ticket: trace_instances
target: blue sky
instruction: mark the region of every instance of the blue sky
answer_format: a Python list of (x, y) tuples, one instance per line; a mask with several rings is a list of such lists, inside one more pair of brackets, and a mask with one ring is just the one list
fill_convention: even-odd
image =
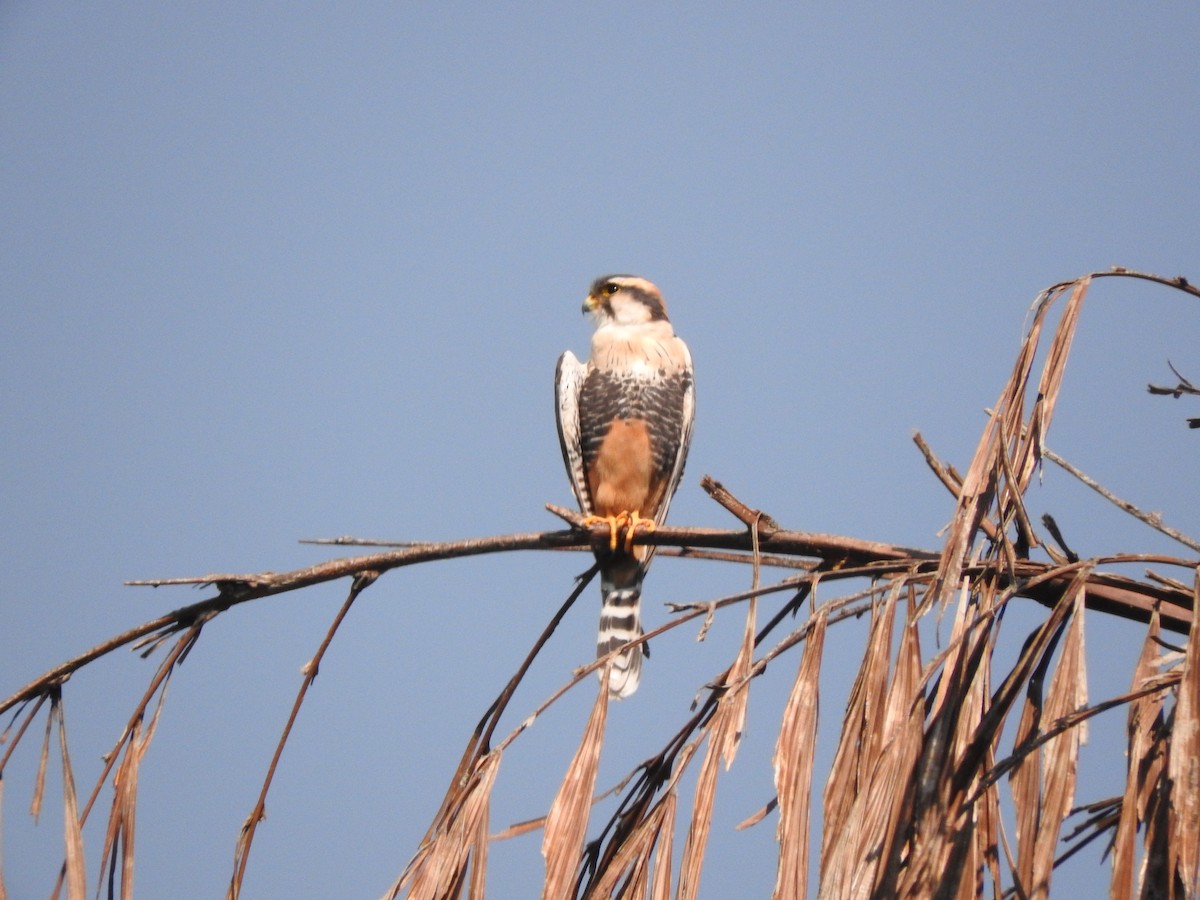
[[(541, 506), (570, 501), (552, 420), (552, 372), (562, 349), (585, 351), (590, 327), (578, 309), (590, 280), (606, 272), (636, 272), (657, 281), (697, 364), (698, 410), (691, 460), (671, 516), (677, 524), (731, 525), (696, 483), (707, 472), (790, 527), (932, 547), (953, 506), (909, 442), (914, 427), (961, 467), (1012, 364), (1029, 304), (1043, 286), (1113, 264), (1200, 280), (1196, 238), (1199, 66), (1200, 10), (1181, 4), (741, 4), (718, 9), (684, 5), (8, 3), (0, 9), (0, 295), (0, 423), (6, 564), (0, 574), (0, 695), (113, 633), (204, 596), (200, 591), (123, 588), (124, 579), (293, 568), (333, 555), (295, 541), (320, 536), (444, 539), (558, 527)], [(378, 896), (417, 846), (473, 725), (585, 565), (581, 556), (519, 554), (392, 572), (361, 597), (328, 654), (286, 753), (250, 863), (246, 896)], [(244, 606), (212, 623), (176, 678), (143, 774), (137, 887), (142, 896), (217, 895), (227, 883), (234, 845), (301, 677), (345, 590), (337, 585)], [(1182, 530), (1200, 533), (1191, 406), (1145, 395), (1147, 381), (1169, 382), (1168, 360), (1200, 379), (1200, 310), (1180, 293), (1108, 280), (1092, 290), (1050, 446)], [(773, 819), (746, 833), (728, 829), (771, 797), (770, 744), (796, 661), (787, 657), (754, 689), (746, 750), (718, 791), (718, 830), (703, 884), (708, 896), (769, 892)], [(732, 615), (700, 646), (684, 631), (657, 641), (639, 694), (613, 711), (601, 782), (612, 783), (677, 728), (697, 687), (726, 665), (742, 627)], [(578, 738), (591, 689), (558, 706), (505, 757), (492, 809), (495, 828), (542, 813)], [(149, 677), (150, 666), (123, 652), (73, 677), (65, 694), (78, 782), (87, 788)], [(12, 896), (44, 891), (61, 857), (58, 815), (31, 829), (25, 815), (36, 762), (32, 741), (6, 771), (4, 858)], [(1080, 553), (1177, 548), (1136, 528), (1052, 469), (1030, 501), (1053, 512)], [(592, 653), (596, 604), (573, 612), (517, 697), (515, 722)], [(747, 572), (662, 558), (647, 581), (647, 619), (662, 622), (661, 601), (712, 597), (746, 586)], [(819, 773), (862, 645), (853, 626), (827, 648)], [(536, 836), (494, 848), (491, 887), (497, 896), (522, 896), (542, 871)], [(1087, 749), (1099, 773), (1079, 800), (1112, 794), (1124, 761), (1100, 722)], [(1099, 660), (1133, 653), (1140, 631), (1090, 619), (1089, 646)], [(1130, 667), (1092, 664), (1092, 696), (1123, 690)], [(94, 879), (102, 834), (85, 834)]]

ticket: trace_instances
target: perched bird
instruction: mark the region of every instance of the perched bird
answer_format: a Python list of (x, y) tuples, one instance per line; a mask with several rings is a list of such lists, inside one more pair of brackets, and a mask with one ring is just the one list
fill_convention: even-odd
[[(602, 601), (597, 650), (601, 656), (642, 635), (639, 604), (643, 577), (654, 553), (651, 546), (632, 544), (635, 529), (652, 530), (663, 522), (683, 472), (691, 437), (695, 395), (692, 363), (687, 345), (674, 334), (659, 288), (646, 279), (630, 275), (608, 275), (595, 280), (582, 307), (596, 321), (589, 360), (584, 365), (568, 350), (559, 358), (556, 374), (557, 424), (564, 460), (575, 496), (589, 523), (607, 522), (612, 534), (607, 547), (596, 550), (600, 568)], [(641, 644), (616, 655), (610, 665), (608, 689), (612, 698), (631, 696), (639, 684), (643, 651)]]

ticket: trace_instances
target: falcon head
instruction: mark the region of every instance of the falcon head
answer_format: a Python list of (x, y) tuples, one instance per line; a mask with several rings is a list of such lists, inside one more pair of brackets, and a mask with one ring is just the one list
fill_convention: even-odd
[(657, 321), (667, 321), (666, 308), (659, 289), (649, 280), (633, 275), (606, 275), (595, 280), (583, 305), (583, 312), (593, 314), (599, 327), (607, 324), (634, 325)]

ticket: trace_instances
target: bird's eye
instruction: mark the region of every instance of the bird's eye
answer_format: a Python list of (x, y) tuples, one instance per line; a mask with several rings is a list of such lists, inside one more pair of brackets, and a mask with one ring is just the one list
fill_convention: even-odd
[(611, 296), (618, 292), (620, 290), (620, 286), (614, 283), (607, 283), (603, 289), (604, 293)]

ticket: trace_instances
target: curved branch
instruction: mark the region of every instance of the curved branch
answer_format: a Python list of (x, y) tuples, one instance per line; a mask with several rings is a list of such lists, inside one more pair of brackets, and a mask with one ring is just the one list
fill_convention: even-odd
[(1061, 282), (1046, 289), (1043, 293), (1048, 293), (1069, 287), (1082, 280), (1109, 277), (1123, 277), (1144, 280), (1183, 291), (1195, 297), (1200, 298), (1200, 289), (1190, 283), (1188, 279), (1182, 276), (1168, 277), (1134, 270), (1115, 265), (1106, 270), (1094, 272), (1067, 281)]
[[(238, 604), (373, 571), (380, 573), (409, 565), (486, 554), (524, 550), (581, 550), (602, 545), (610, 535), (606, 526), (587, 530), (577, 529), (509, 534), (447, 542), (416, 544), (389, 551), (339, 558), (291, 571), (138, 580), (126, 582), (130, 586), (212, 585), (218, 595), (176, 610), (124, 632), (51, 669), (0, 702), (0, 714), (62, 682), (81, 667), (125, 645), (171, 634)], [(830, 534), (778, 529), (768, 534), (759, 533), (762, 551), (780, 557), (809, 559), (827, 569), (864, 566), (874, 577), (911, 566), (936, 568), (940, 552)], [(1192, 619), (1191, 594), (1168, 585), (1152, 584), (1113, 574), (1096, 573), (1088, 579), (1086, 602), (1088, 608), (1145, 623), (1156, 606), (1161, 609), (1163, 628), (1186, 634)], [(693, 548), (732, 551), (752, 563), (752, 536), (749, 530), (665, 526), (649, 534), (638, 533), (636, 541), (679, 548), (684, 559)], [(1051, 569), (1053, 564), (1019, 559), (1012, 573), (998, 573), (1003, 582), (1015, 585), (1017, 594), (1053, 606), (1069, 580), (1055, 577), (1026, 590), (1020, 585)], [(1153, 562), (1191, 568), (1194, 561), (1161, 556), (1134, 555), (1101, 559), (1103, 563)]]

